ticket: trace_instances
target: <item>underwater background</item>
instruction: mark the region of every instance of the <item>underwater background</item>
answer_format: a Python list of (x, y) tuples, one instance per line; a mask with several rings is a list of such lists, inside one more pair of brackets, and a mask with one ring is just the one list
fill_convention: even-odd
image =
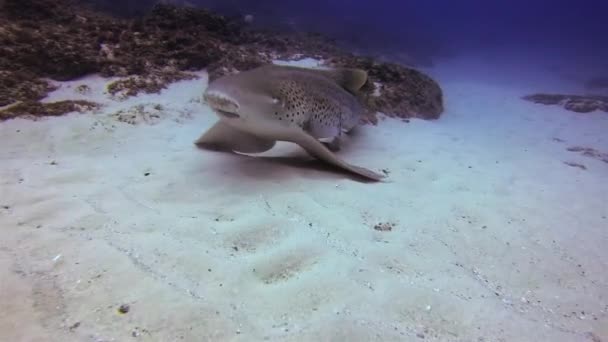
[[(168, 1), (175, 4), (208, 8), (228, 16), (238, 16), (253, 15), (253, 26), (287, 31), (292, 30), (321, 33), (349, 44), (358, 49), (397, 50), (426, 57), (459, 54), (474, 54), (488, 48), (508, 46), (510, 52), (522, 54), (526, 51), (548, 49), (551, 54), (546, 56), (546, 62), (581, 57), (591, 58), (606, 68), (607, 53), (605, 14), (608, 10), (608, 3), (600, 0), (588, 0), (581, 2), (562, 0), (552, 1), (524, 0), (491, 2), (479, 0), (466, 0), (455, 2), (438, 0), (428, 1), (403, 1), (393, 0), (371, 1), (348, 1), (344, 0), (322, 1), (237, 1), (192, 0), (188, 1)], [(128, 1), (96, 0), (91, 2), (103, 9), (119, 15), (130, 16), (141, 14), (153, 6), (155, 1)]]
[[(0, 341), (608, 341), (608, 1), (554, 1), (405, 1), (86, 0), (0, 0), (0, 308)], [(320, 132), (339, 135), (334, 142), (321, 141)], [(353, 132), (343, 132), (342, 121), (356, 122)]]

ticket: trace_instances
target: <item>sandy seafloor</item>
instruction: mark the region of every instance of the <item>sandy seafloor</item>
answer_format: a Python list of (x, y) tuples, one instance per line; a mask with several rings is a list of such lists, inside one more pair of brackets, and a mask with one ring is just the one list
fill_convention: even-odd
[[(16, 119), (0, 123), (0, 305), (0, 341), (567, 341), (608, 341), (608, 164), (565, 150), (571, 146), (587, 146), (608, 153), (608, 116), (604, 113), (576, 114), (555, 106), (536, 105), (519, 99), (524, 94), (547, 91), (582, 91), (582, 86), (554, 68), (524, 70), (489, 58), (452, 60), (428, 70), (445, 90), (446, 111), (439, 121), (385, 119), (377, 127), (363, 126), (339, 154), (354, 164), (391, 171), (387, 183), (363, 183), (311, 161), (297, 147), (284, 143), (268, 153), (271, 157), (257, 158), (202, 151), (192, 143), (217, 118), (200, 100), (207, 78), (174, 84), (159, 95), (143, 95), (124, 101), (110, 99), (103, 91), (108, 81), (95, 76), (63, 84), (48, 100), (88, 98), (107, 105), (97, 112), (34, 120)], [(92, 94), (82, 95), (74, 91), (79, 84), (90, 84)], [(377, 223), (394, 223), (391, 231), (374, 230)], [(586, 170), (568, 166), (564, 162), (584, 163)], [(130, 305), (127, 314), (117, 312), (122, 304)]]

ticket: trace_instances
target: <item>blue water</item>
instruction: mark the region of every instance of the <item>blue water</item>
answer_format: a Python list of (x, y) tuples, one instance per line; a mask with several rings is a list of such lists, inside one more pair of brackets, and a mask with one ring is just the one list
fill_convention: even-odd
[[(186, 4), (208, 8), (227, 15), (254, 15), (254, 26), (284, 30), (317, 31), (350, 43), (363, 50), (401, 49), (423, 61), (444, 55), (465, 54), (475, 54), (485, 49), (508, 45), (510, 49), (520, 55), (531, 49), (536, 53), (545, 49), (547, 62), (563, 59), (571, 60), (578, 56), (587, 63), (593, 62), (598, 69), (608, 69), (608, 1), (598, 0), (575, 1), (571, 0), (524, 0), (502, 1), (467, 0), (456, 1), (442, 0), (418, 0), (412, 1), (390, 0), (367, 1), (339, 0), (328, 1), (320, 0), (296, 1), (269, 0), (263, 1), (234, 0), (176, 0), (172, 3)], [(154, 1), (133, 1), (93, 0), (120, 14), (141, 13), (152, 5)]]

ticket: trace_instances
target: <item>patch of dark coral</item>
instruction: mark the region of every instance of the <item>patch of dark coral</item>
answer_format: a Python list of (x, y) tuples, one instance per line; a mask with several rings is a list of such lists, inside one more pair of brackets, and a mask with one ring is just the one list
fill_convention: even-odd
[(0, 70), (0, 107), (8, 105), (17, 101), (25, 101), (30, 100), (37, 101), (45, 97), (48, 92), (53, 90), (56, 88), (43, 80), (28, 72), (4, 70)]
[(50, 19), (60, 22), (67, 22), (74, 16), (73, 3), (66, 1), (59, 2), (54, 0), (18, 1), (3, 0), (0, 4), (6, 17), (13, 19), (37, 21)]
[(573, 95), (551, 94), (536, 94), (532, 95), (524, 96), (523, 99), (536, 103), (547, 105), (559, 105), (570, 111), (581, 113), (589, 113), (597, 110), (600, 111), (608, 112), (608, 96), (592, 95)]
[(145, 77), (137, 76), (131, 76), (127, 78), (118, 80), (111, 83), (107, 86), (108, 93), (119, 98), (125, 98), (137, 95), (139, 92), (152, 93), (159, 93), (167, 84), (182, 80), (194, 79), (198, 76), (191, 74), (177, 71), (172, 69), (158, 71)]
[(60, 116), (68, 113), (88, 111), (94, 109), (99, 108), (99, 104), (93, 102), (81, 100), (67, 100), (63, 101), (53, 102), (46, 103), (31, 101), (17, 103), (2, 110), (0, 110), (0, 121), (20, 117), (30, 117), (34, 118), (44, 116)]
[(563, 163), (571, 167), (578, 168), (582, 170), (587, 170), (586, 166), (582, 164), (573, 162), (564, 161)]
[[(164, 32), (177, 32), (181, 34), (181, 39), (185, 39), (189, 41), (176, 42), (180, 44), (193, 45), (189, 40), (196, 40), (197, 36), (203, 33), (215, 36), (217, 38), (222, 38), (224, 41), (232, 43), (243, 43), (241, 26), (234, 22), (230, 21), (220, 15), (215, 14), (203, 9), (188, 7), (176, 7), (171, 5), (161, 4), (157, 4), (145, 18), (144, 23), (146, 27), (154, 27)], [(191, 33), (195, 34), (193, 37)]]
[(601, 152), (596, 150), (596, 149), (589, 147), (578, 146), (575, 146), (567, 148), (567, 151), (573, 152), (577, 152), (584, 156), (608, 163), (608, 153)]
[[(171, 82), (193, 77), (188, 71), (207, 69), (210, 81), (223, 75), (250, 69), (270, 62), (274, 59), (293, 60), (308, 57), (325, 60), (329, 66), (357, 67), (369, 71), (369, 80), (362, 90), (361, 98), (370, 113), (382, 112), (390, 116), (435, 119), (443, 112), (442, 90), (437, 83), (419, 71), (396, 64), (378, 62), (371, 58), (356, 56), (339, 49), (333, 41), (316, 34), (298, 34), (243, 30), (241, 24), (202, 9), (176, 7), (159, 3), (145, 16), (133, 19), (114, 18), (82, 7), (69, 0), (3, 0), (0, 5), (0, 72), (7, 76), (0, 85), (0, 104), (4, 105), (20, 101), (37, 101), (53, 88), (42, 79), (47, 78), (61, 81), (75, 79), (91, 73), (99, 73), (103, 76), (128, 77), (111, 85), (108, 90), (112, 93), (120, 92), (128, 97), (141, 92), (158, 92)], [(375, 97), (375, 84), (381, 84), (380, 95)], [(376, 122), (375, 116), (371, 115), (367, 121)]]
[[(45, 15), (35, 20), (29, 17), (38, 18), (34, 15), (25, 15), (32, 12), (25, 9), (21, 15), (16, 14), (14, 18), (0, 17), (0, 70), (11, 70), (31, 73), (39, 77), (48, 77), (60, 81), (73, 79), (91, 73), (99, 71), (99, 50), (97, 42), (86, 30), (94, 30), (89, 27), (87, 18), (75, 15), (53, 16), (47, 19)], [(5, 7), (18, 1), (13, 0), (5, 0)], [(21, 1), (25, 4), (35, 4), (39, 1)], [(0, 13), (12, 14), (11, 10), (4, 12), (0, 9)], [(45, 3), (50, 2), (38, 0)]]

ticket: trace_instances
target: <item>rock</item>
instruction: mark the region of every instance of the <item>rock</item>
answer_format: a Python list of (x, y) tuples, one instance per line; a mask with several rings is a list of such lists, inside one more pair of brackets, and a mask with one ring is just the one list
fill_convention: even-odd
[(532, 95), (524, 96), (523, 99), (536, 103), (548, 105), (559, 105), (570, 111), (581, 113), (589, 113), (597, 110), (599, 111), (608, 112), (608, 96), (592, 95), (582, 96), (584, 95), (572, 95), (550, 94), (536, 94)]
[(118, 309), (117, 311), (121, 314), (125, 314), (129, 312), (130, 310), (130, 306), (127, 304), (122, 304)]
[[(368, 72), (369, 78), (363, 89), (364, 93), (363, 99), (371, 113), (381, 112), (391, 117), (407, 118), (414, 117), (425, 119), (438, 119), (443, 111), (443, 94), (440, 85), (428, 76), (414, 69), (392, 63), (382, 63), (376, 62), (370, 58), (347, 55), (343, 57), (330, 60), (330, 66), (338, 66), (362, 68)], [(375, 83), (381, 84), (381, 88), (376, 95), (376, 90)]]

